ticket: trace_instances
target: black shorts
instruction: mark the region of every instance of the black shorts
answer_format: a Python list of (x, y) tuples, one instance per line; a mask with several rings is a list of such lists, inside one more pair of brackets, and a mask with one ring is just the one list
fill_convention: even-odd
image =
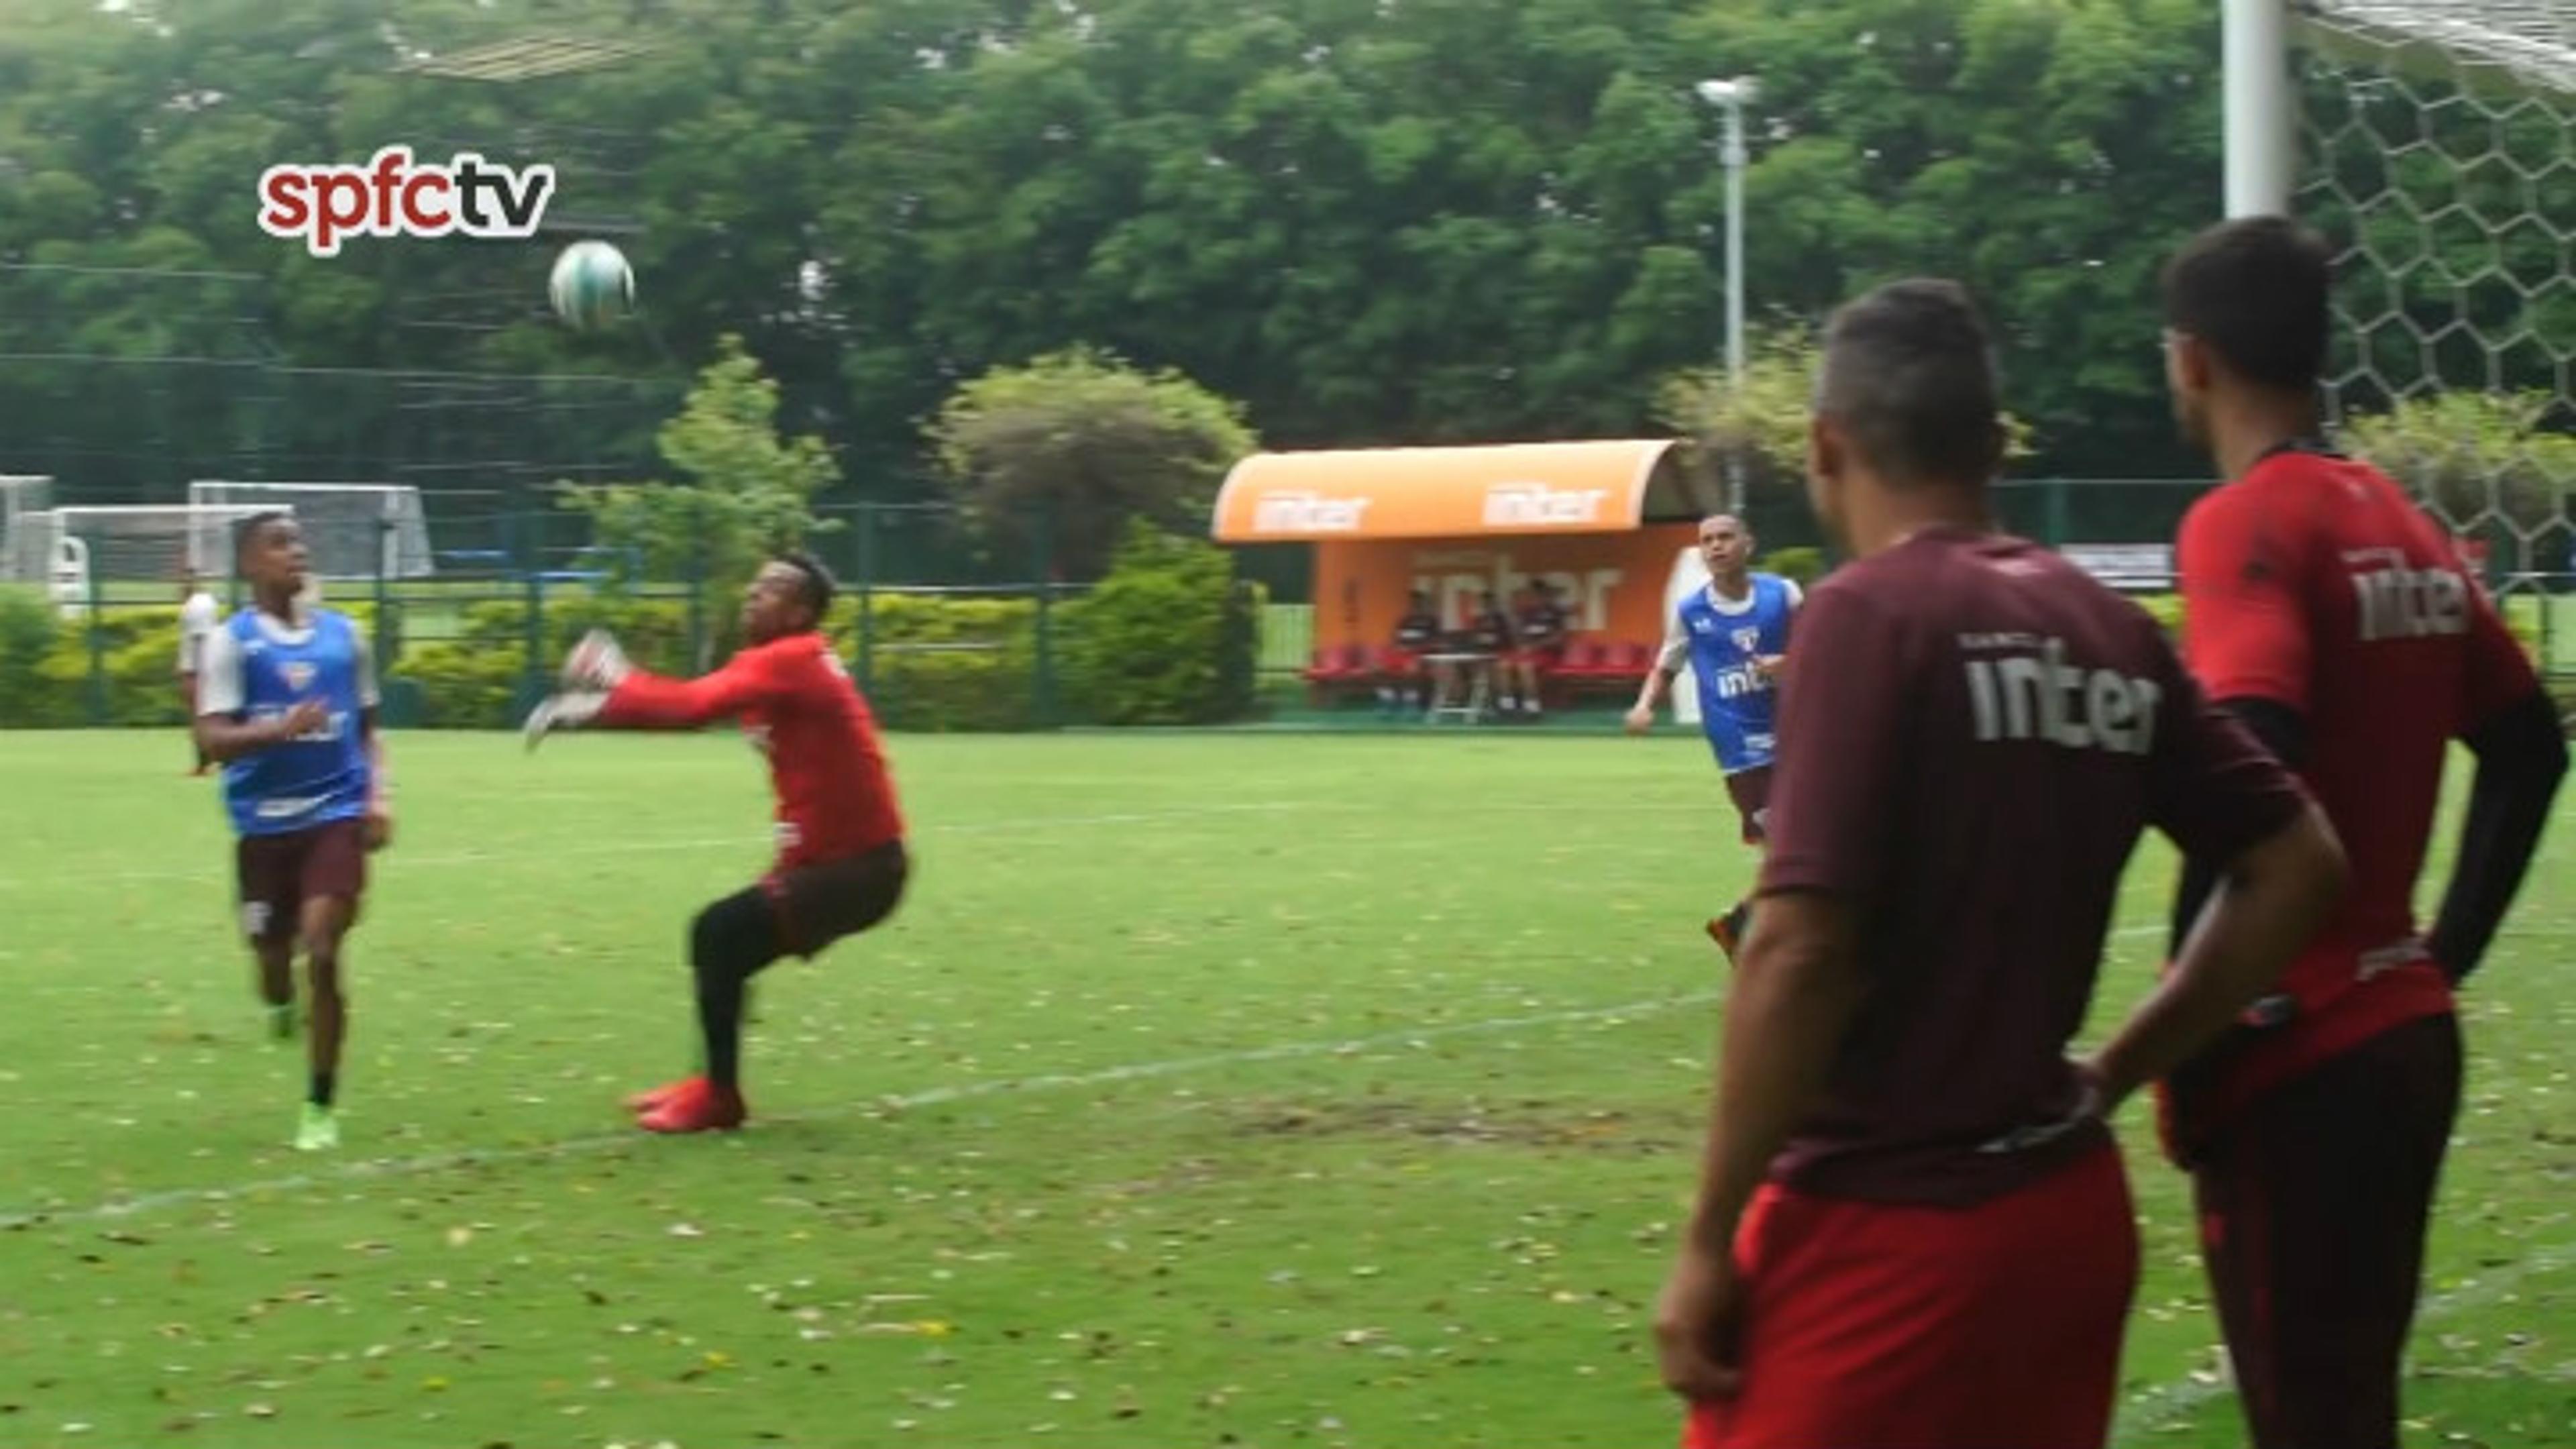
[(272, 942), (294, 937), (305, 901), (341, 897), (356, 905), (367, 883), (364, 822), (352, 818), (289, 833), (240, 837), (237, 843), (237, 870), (243, 934), (251, 940)]
[(850, 857), (772, 872), (760, 884), (778, 923), (780, 945), (787, 953), (808, 959), (838, 939), (866, 930), (884, 920), (899, 905), (909, 873), (908, 852), (899, 839)]
[(1730, 773), (1724, 776), (1725, 786), (1740, 815), (1743, 841), (1748, 845), (1760, 845), (1767, 839), (1767, 814), (1773, 767), (1764, 765)]
[(2428, 1218), (2460, 1091), (2461, 1045), (2455, 1018), (2447, 1014), (2401, 1024), (2261, 1095), (2215, 1133), (2194, 1177), (2207, 1267), (2256, 1449), (2395, 1449), (2400, 1361), (2416, 1305)]

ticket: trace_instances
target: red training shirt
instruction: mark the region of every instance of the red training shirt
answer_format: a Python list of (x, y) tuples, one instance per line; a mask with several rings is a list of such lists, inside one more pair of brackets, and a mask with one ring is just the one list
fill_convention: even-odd
[(2299, 771), (2339, 834), (2350, 864), (2350, 887), (2340, 907), (2280, 983), (2299, 1010), (2236, 1064), (2218, 1091), (2222, 1110), (2399, 1024), (2451, 1009), (2449, 982), (2418, 934), (2412, 899), (2428, 843), (2449, 743), (2540, 687), (2529, 662), (2441, 532), (2387, 476), (2364, 463), (2319, 451), (2288, 449), (2269, 454), (2243, 476), (2201, 497), (2184, 520), (2178, 545), (2188, 663), (2210, 699), (2265, 699), (2296, 712), (2305, 720), (2308, 757)]
[(741, 649), (717, 672), (686, 682), (635, 670), (614, 688), (599, 717), (609, 724), (695, 728), (724, 716), (739, 716), (749, 742), (768, 756), (777, 804), (778, 868), (784, 870), (856, 855), (903, 836), (904, 826), (872, 713), (823, 634), (808, 631)]
[(1937, 527), (1838, 571), (1806, 598), (1783, 683), (1762, 894), (1813, 890), (1839, 897), (1862, 921), (1859, 965), (1871, 988), (1829, 1071), (1825, 1096), (1771, 1167), (1772, 1179), (1805, 1194), (1883, 1202), (1967, 1205), (2031, 1184), (2109, 1140), (2065, 1054), (2090, 1002), (2124, 867), (2142, 830), (2154, 825), (2190, 852), (2227, 860), (2286, 825), (2303, 805), (2297, 783), (2237, 722), (2204, 701), (2153, 619), (2052, 552), (2021, 538)]

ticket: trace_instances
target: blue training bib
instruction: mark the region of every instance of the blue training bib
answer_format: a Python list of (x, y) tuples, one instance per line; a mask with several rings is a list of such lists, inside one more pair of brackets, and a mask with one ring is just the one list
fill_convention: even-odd
[(226, 765), (223, 778), (225, 800), (236, 832), (246, 836), (286, 834), (363, 815), (370, 784), (370, 772), (359, 730), (362, 709), (356, 635), (345, 615), (317, 609), (303, 639), (289, 643), (263, 624), (255, 611), (245, 610), (225, 624), (240, 654), (245, 721), (280, 718), (305, 698), (320, 698), (330, 711), (323, 726), (290, 742), (240, 757)]
[(1755, 657), (1785, 653), (1794, 609), (1788, 582), (1774, 574), (1753, 574), (1749, 599), (1722, 608), (1706, 588), (1694, 593), (1678, 607), (1679, 621), (1688, 639), (1704, 727), (1722, 770), (1729, 774), (1770, 765), (1774, 757), (1776, 689), (1752, 666)]

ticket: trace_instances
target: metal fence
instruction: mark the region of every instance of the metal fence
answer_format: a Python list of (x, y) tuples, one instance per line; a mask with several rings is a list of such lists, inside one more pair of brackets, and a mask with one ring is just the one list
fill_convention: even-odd
[[(392, 724), (491, 728), (516, 720), (548, 690), (552, 667), (585, 628), (612, 627), (643, 663), (680, 673), (700, 672), (736, 642), (738, 601), (702, 577), (650, 577), (628, 554), (599, 545), (582, 514), (502, 508), (498, 494), (452, 493), (432, 499), (433, 571), (404, 578), (388, 571), (316, 582), (325, 604), (349, 613), (370, 637), (386, 687), (386, 714)], [(1054, 579), (1040, 548), (1017, 560), (985, 548), (945, 505), (840, 503), (818, 509), (824, 526), (807, 543), (837, 574), (843, 590), (826, 626), (882, 714), (897, 727), (928, 729), (1044, 728), (1080, 719), (1068, 706), (1057, 636), (1061, 607), (1085, 597), (1091, 586)], [(37, 581), (0, 586), (0, 723), (24, 725), (178, 724), (182, 714), (174, 677), (180, 593), (172, 569), (134, 578), (93, 571), (76, 591)], [(248, 602), (240, 580), (218, 580), (212, 588), (232, 608)]]

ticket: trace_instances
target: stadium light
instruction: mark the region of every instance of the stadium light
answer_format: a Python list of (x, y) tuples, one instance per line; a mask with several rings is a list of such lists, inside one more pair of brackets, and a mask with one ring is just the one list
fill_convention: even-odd
[[(1726, 206), (1726, 353), (1730, 391), (1741, 391), (1744, 372), (1744, 333), (1743, 176), (1748, 159), (1743, 122), (1744, 107), (1758, 98), (1759, 84), (1755, 77), (1743, 76), (1727, 79), (1711, 79), (1700, 82), (1695, 91), (1703, 101), (1723, 109), (1727, 120), (1721, 160), (1727, 171)], [(1740, 514), (1744, 506), (1744, 479), (1740, 449), (1729, 453), (1728, 466), (1729, 509)]]

